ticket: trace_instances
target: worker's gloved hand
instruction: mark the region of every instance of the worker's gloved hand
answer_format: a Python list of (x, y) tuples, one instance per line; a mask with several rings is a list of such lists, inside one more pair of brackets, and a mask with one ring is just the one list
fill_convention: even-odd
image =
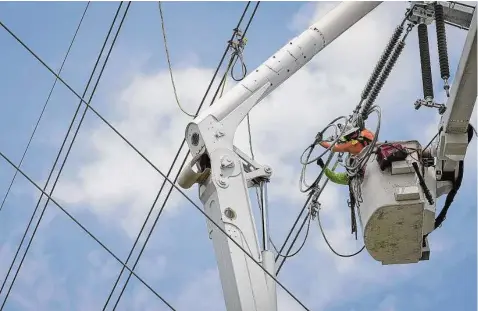
[(317, 160), (317, 165), (318, 165), (322, 168), (324, 168), (325, 165), (323, 160), (320, 158)]
[(323, 139), (323, 135), (320, 131), (319, 134), (318, 132), (315, 138), (316, 143), (322, 141)]

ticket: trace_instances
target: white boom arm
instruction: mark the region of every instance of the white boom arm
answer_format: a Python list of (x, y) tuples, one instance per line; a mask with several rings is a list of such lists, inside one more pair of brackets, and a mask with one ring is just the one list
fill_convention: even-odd
[[(268, 167), (262, 167), (249, 159), (232, 145), (237, 126), (256, 104), (306, 64), (319, 52), (354, 24), (378, 6), (382, 2), (350, 2), (342, 3), (301, 34), (290, 41), (275, 54), (229, 91), (210, 108), (206, 110), (186, 127), (186, 139), (195, 161), (180, 175), (179, 184), (186, 188), (201, 180), (200, 198), (208, 215), (260, 263), (271, 275), (275, 275), (274, 260), (273, 254), (268, 248), (268, 238), (267, 233), (263, 236), (263, 249), (260, 248), (248, 192), (248, 183), (253, 178), (262, 177), (266, 182), (272, 173)], [(213, 242), (225, 299), (227, 311), (277, 311), (275, 282), (255, 263), (249, 258), (227, 237), (213, 225), (208, 222), (208, 229)], [(196, 164), (200, 172), (195, 174), (191, 167)], [(265, 233), (267, 226), (267, 218), (263, 217), (264, 228)], [(263, 210), (267, 208), (267, 204), (263, 204)]]
[(441, 180), (444, 175), (456, 172), (458, 161), (464, 160), (468, 145), (467, 129), (477, 98), (477, 18), (475, 9), (465, 42), (456, 73), (454, 81), (447, 104), (447, 110), (442, 118), (440, 126), (442, 130), (440, 134), (437, 153), (437, 179)]

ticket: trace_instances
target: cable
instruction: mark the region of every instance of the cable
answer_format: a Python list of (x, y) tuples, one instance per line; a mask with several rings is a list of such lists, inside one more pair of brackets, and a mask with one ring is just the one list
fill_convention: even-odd
[(365, 249), (365, 245), (359, 250), (354, 253), (350, 254), (341, 254), (336, 251), (335, 250), (331, 245), (328, 240), (323, 229), (320, 219), (320, 207), (317, 214), (317, 217), (319, 228), (324, 239), (324, 240), (332, 252), (336, 255), (340, 257), (347, 258), (353, 257), (359, 254)]
[[(302, 216), (303, 213), (306, 209), (308, 205), (310, 200), (312, 199), (312, 195), (310, 193), (309, 196), (305, 203), (304, 204), (298, 216), (294, 222), (291, 229), (290, 229), (288, 234), (278, 253), (281, 253), (284, 249), (290, 237), (298, 222)], [(276, 263), (280, 256), (278, 255), (276, 255), (275, 262), (276, 260)], [(280, 266), (276, 273), (276, 275), (279, 273), (280, 269)]]
[[(3, 303), (0, 309), (1, 311), (6, 303), (10, 292), (20, 271), (34, 237), (49, 203), (48, 199), (43, 208), (39, 218), (36, 224), (30, 240), (20, 262), (19, 266), (10, 285)], [(124, 20), (127, 15), (131, 2), (129, 2), (127, 6), (109, 50), (91, 94), (88, 103), (92, 100), (99, 82), (109, 58), (124, 21)], [(87, 109), (85, 109), (79, 123), (60, 168), (51, 190), (50, 191), (50, 195), (52, 195), (65, 165), (75, 140), (83, 121), (87, 111)], [(111, 25), (96, 63), (84, 92), (84, 96), (85, 96), (93, 77), (98, 64), (117, 18), (123, 2), (120, 2), (114, 19)], [(81, 102), (80, 102), (75, 113), (57, 156), (54, 164), (50, 172), (49, 177), (45, 185), (45, 190), (55, 169), (57, 163), (70, 133), (78, 112), (81, 106)], [(2, 291), (10, 273), (28, 231), (42, 199), (44, 195), (41, 195), (38, 201), (29, 223), (26, 229), (23, 237), (16, 254), (0, 290), (0, 293)]]
[[(128, 263), (145, 228), (145, 227), (160, 196), (166, 183), (166, 178), (162, 184), (150, 209), (147, 215), (131, 249), (126, 260), (127, 264)], [(158, 220), (162, 213), (172, 191), (173, 187), (171, 187), (165, 198), (152, 227), (151, 228), (140, 252), (134, 263), (133, 270), (134, 270), (153, 231)], [(213, 76), (198, 108), (196, 114), (197, 115), (202, 107), (209, 92), (211, 87), (214, 82), (218, 72), (221, 67), (227, 53), (230, 48), (230, 44), (226, 48)], [(124, 271), (124, 266), (119, 274), (107, 299), (102, 310), (104, 311), (108, 305), (111, 298), (117, 286)], [(184, 138), (178, 150), (168, 171), (167, 175), (168, 179), (186, 141)], [(239, 28), (248, 9), (251, 2), (248, 2), (241, 16), (235, 29)], [(189, 155), (189, 151), (185, 156), (174, 180), (175, 183), (186, 162)], [(130, 274), (122, 289), (114, 307), (115, 309), (119, 302), (131, 276)], [(234, 32), (229, 42), (234, 38), (235, 34)], [(222, 86), (219, 84), (218, 89)]]
[[(242, 35), (239, 31), (235, 33), (238, 38), (238, 42), (231, 42), (231, 45), (233, 49), (232, 56), (234, 59), (231, 70), (231, 76), (234, 81), (239, 82), (243, 80), (246, 77), (247, 73), (247, 67), (244, 60), (243, 54), (243, 50), (245, 45), (247, 41), (243, 34)], [(242, 74), (240, 78), (236, 78), (234, 74), (234, 69), (236, 66), (238, 60), (240, 60), (241, 64)]]
[(310, 225), (312, 217), (311, 218), (310, 214), (311, 213), (307, 214), (306, 219), (308, 219), (306, 232), (303, 240), (301, 244), (297, 250), (291, 254), (287, 254), (283, 255), (276, 247), (274, 243), (271, 240), (271, 243), (278, 256), (284, 258), (291, 258), (297, 255), (302, 249), (304, 247), (307, 240), (310, 229)]
[[(295, 243), (303, 229), (307, 220), (307, 216), (306, 216), (303, 221), (299, 229), (287, 251), (285, 256), (281, 258), (283, 258), (282, 262), (280, 263), (278, 269), (277, 267), (276, 276), (279, 273), (287, 258), (287, 257), (290, 253)], [(278, 254), (277, 257), (279, 257)]]
[[(33, 140), (34, 136), (41, 121), (44, 113), (50, 101), (51, 96), (55, 88), (58, 79), (55, 78), (55, 80), (50, 90), (45, 103), (42, 109), (39, 117), (35, 125), (32, 133), (28, 142), (26, 146), (23, 154), (20, 161), (19, 166), (20, 167), (22, 166), (24, 159), (29, 149), (30, 145)], [(63, 69), (65, 63), (70, 53), (72, 47), (76, 39), (79, 30), (81, 26), (90, 4), (90, 1), (88, 1), (72, 39), (66, 53), (59, 70), (57, 75), (60, 75)], [(17, 175), (18, 171), (15, 171), (14, 175), (6, 192), (0, 206), (0, 213), (3, 208)]]
[[(260, 1), (258, 1), (255, 7), (253, 12), (250, 17), (249, 21), (242, 35), (244, 38), (246, 35), (250, 25), (252, 22), (253, 18), (254, 18), (260, 3)], [(224, 74), (221, 80), (220, 85), (224, 83), (225, 83), (226, 78), (229, 70), (233, 64), (233, 63), (235, 59), (235, 55), (233, 54), (228, 65), (227, 69)], [(219, 92), (219, 88), (214, 95), (212, 100), (210, 104), (210, 106), (214, 103), (217, 96)], [(236, 33), (239, 29), (239, 27), (238, 27), (234, 29), (234, 33), (229, 43), (229, 45), (230, 45)]]
[[(174, 187), (171, 187), (168, 192), (165, 198), (158, 214), (151, 228), (137, 258), (136, 259), (133, 267), (133, 271), (138, 263), (153, 231), (161, 215), (164, 208), (168, 201)], [(113, 308), (114, 311), (118, 305), (121, 298), (128, 284), (131, 277), (131, 273), (125, 282)], [(189, 154), (188, 152), (181, 165), (174, 179), (173, 183), (175, 184), (186, 161)], [(229, 71), (231, 62), (226, 71), (225, 76), (227, 76), (227, 72)], [(152, 207), (153, 208), (156, 203), (160, 193), (158, 195)], [(215, 93), (222, 87), (219, 85)], [(109, 294), (112, 295), (113, 291)], [(103, 311), (106, 307), (105, 304)], [(225, 84), (225, 79), (223, 84)], [(211, 106), (213, 103), (211, 101)], [(119, 281), (119, 277), (118, 279), (117, 281)]]
[[(287, 259), (292, 257), (296, 255), (302, 248), (305, 243), (305, 239), (307, 239), (307, 232), (303, 242), (299, 249), (291, 255), (290, 254), (295, 243), (304, 227), (307, 217), (311, 216), (310, 211), (302, 223), (299, 229), (287, 251), (285, 255), (282, 254), (282, 251), (287, 243), (295, 227), (306, 208), (309, 204), (309, 201), (313, 198), (312, 204), (317, 203), (320, 196), (330, 180), (327, 178), (327, 176), (321, 187), (317, 186), (322, 178), (324, 170), (323, 169), (314, 182), (312, 186), (315, 190), (309, 192), (309, 196), (304, 205), (301, 211), (297, 217), (284, 242), (279, 252), (274, 245), (273, 246), (277, 253), (275, 260), (277, 261), (281, 256), (283, 259), (279, 266), (277, 270), (277, 275)], [(334, 171), (337, 168), (341, 154), (339, 156), (335, 162), (333, 168)], [(333, 154), (330, 155), (326, 165), (328, 165), (333, 157)], [(310, 222), (309, 220), (307, 231), (309, 231)]]
[(255, 158), (253, 148), (252, 140), (251, 125), (250, 120), (250, 116), (249, 112), (246, 116), (247, 127), (248, 131), (249, 144), (251, 155), (252, 160), (256, 159)]
[[(276, 253), (276, 256), (284, 258), (291, 258), (297, 255), (302, 249), (306, 242), (310, 228), (310, 218), (311, 220), (310, 213), (305, 217), (309, 219), (307, 230), (303, 241), (298, 249), (291, 255), (283, 255), (277, 248), (270, 235), (268, 239), (274, 249)], [(262, 203), (260, 198), (259, 197), (259, 193), (257, 187), (256, 190), (256, 195), (260, 211), (262, 212)]]
[[(305, 309), (310, 310), (297, 298), (274, 276), (268, 271), (257, 261), (234, 239), (223, 229), (209, 216), (195, 203), (190, 199), (187, 195), (183, 194), (188, 201), (215, 226), (240, 249), (241, 249), (246, 256), (247, 256), (255, 263), (271, 278), (283, 289), (297, 302)], [(92, 234), (82, 225), (58, 203), (42, 189), (29, 177), (21, 170), (7, 157), (0, 151), (0, 156), (6, 160), (9, 164), (17, 170), (31, 183), (46, 196), (56, 205), (71, 219), (79, 226), (100, 245), (109, 253), (119, 262), (124, 266), (127, 266), (121, 260)], [(154, 292), (148, 284), (146, 283), (130, 269), (126, 267), (133, 274), (144, 284), (151, 290)], [(177, 186), (173, 184), (173, 185), (177, 190), (183, 192)], [(172, 182), (168, 179), (167, 179), (170, 183)], [(161, 296), (155, 294), (159, 297)]]
[(271, 278), (283, 289), (297, 302), (305, 309), (308, 310), (303, 303), (290, 292), (284, 285), (249, 254), (245, 250), (242, 246), (230, 236), (216, 223), (190, 198), (185, 193), (185, 192), (176, 185), (158, 168), (126, 138), (109, 122), (94, 108), (86, 101), (67, 83), (60, 77), (39, 57), (2, 22), (0, 20), (0, 25), (13, 37), (52, 74), (57, 77), (60, 82), (61, 82), (97, 116), (101, 120), (112, 130), (142, 158), (157, 172), (166, 180), (200, 212), (202, 214), (210, 221), (238, 247), (254, 262)]
[[(1, 294), (5, 285), (12, 268), (15, 262), (21, 247), (28, 231), (41, 202), (43, 195), (41, 195), (33, 212), (21, 241), (15, 255), (4, 281), (0, 289), (0, 294)], [(81, 105), (81, 102), (78, 106), (76, 111), (73, 117), (68, 130), (57, 156), (55, 160), (44, 187), (45, 191), (48, 185), (60, 156), (67, 139), (77, 115), (78, 112)], [(113, 25), (117, 17), (122, 4), (119, 6), (112, 24)], [(106, 38), (108, 38), (111, 32), (112, 28), (111, 27)], [(103, 51), (105, 44), (102, 50), (101, 49), (100, 56)], [(95, 69), (98, 63), (99, 59), (95, 65)], [(60, 80), (59, 75), (56, 80)], [(90, 79), (91, 82), (91, 76)]]
[(161, 1), (158, 1), (161, 23), (163, 38), (164, 42), (164, 46), (168, 64), (170, 76), (171, 81), (175, 97), (177, 104), (181, 111), (188, 116), (192, 117), (196, 117), (196, 115), (190, 114), (184, 110), (180, 103), (177, 93), (177, 92), (173, 76), (172, 68), (170, 58), (169, 52), (167, 44), (166, 33), (164, 24), (164, 20), (161, 5)]
[(149, 285), (140, 277), (123, 263), (119, 257), (117, 256), (106, 246), (97, 238), (73, 216), (45, 191), (27, 175), (7, 157), (0, 151), (0, 156), (22, 175), (36, 188), (52, 202), (61, 210), (76, 224), (88, 235), (106, 251), (117, 261), (129, 271), (143, 284), (156, 296), (160, 299), (173, 310), (176, 310), (165, 300)]

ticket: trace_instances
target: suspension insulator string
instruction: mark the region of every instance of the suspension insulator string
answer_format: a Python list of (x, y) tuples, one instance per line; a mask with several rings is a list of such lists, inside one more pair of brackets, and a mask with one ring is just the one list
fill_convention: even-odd
[(424, 98), (426, 102), (432, 102), (434, 97), (433, 88), (433, 84), (431, 68), (430, 55), (428, 37), (428, 32), (427, 25), (423, 24), (418, 24), (418, 38), (420, 57), (421, 65), (422, 79)]
[(448, 97), (450, 96), (449, 92), (449, 88), (448, 80), (450, 76), (448, 56), (447, 49), (447, 45), (444, 16), (443, 6), (439, 4), (435, 4), (435, 16), (436, 28), (438, 51), (439, 61), (441, 77), (444, 81), (444, 88)]
[(366, 100), (380, 75), (395, 47), (404, 29), (403, 25), (401, 25), (396, 28), (387, 45), (386, 48), (381, 56), (379, 61), (376, 66), (363, 91), (361, 99)]
[(361, 115), (363, 120), (367, 120), (368, 116), (373, 105), (375, 101), (385, 82), (392, 70), (397, 61), (405, 46), (405, 40), (414, 25), (410, 24), (409, 23), (406, 33), (402, 39), (397, 45), (377, 83), (375, 85), (371, 92), (369, 97), (365, 105), (362, 110)]

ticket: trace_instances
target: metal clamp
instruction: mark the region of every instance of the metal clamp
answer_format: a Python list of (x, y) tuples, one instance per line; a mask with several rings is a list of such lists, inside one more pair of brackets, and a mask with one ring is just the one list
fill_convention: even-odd
[(418, 99), (414, 104), (416, 110), (417, 110), (422, 106), (428, 107), (431, 108), (437, 108), (440, 115), (443, 115), (446, 110), (446, 106), (443, 104), (439, 104), (435, 102), (431, 101), (433, 100)]

